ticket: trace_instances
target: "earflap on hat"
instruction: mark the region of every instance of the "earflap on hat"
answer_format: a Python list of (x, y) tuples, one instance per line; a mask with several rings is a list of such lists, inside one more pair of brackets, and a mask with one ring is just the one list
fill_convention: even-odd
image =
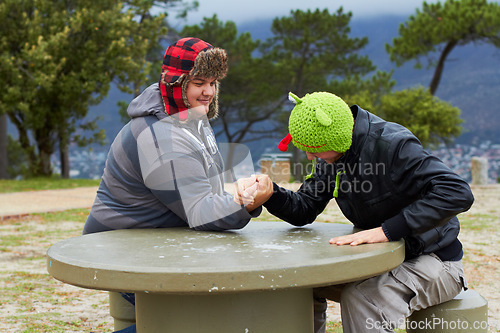
[(215, 86), (215, 93), (212, 101), (210, 105), (209, 106), (209, 110), (207, 114), (208, 119), (214, 119), (218, 117), (219, 113), (219, 99), (218, 101), (220, 87), (220, 83), (218, 81)]
[(159, 85), (165, 110), (166, 113), (170, 115), (178, 114), (181, 120), (185, 120), (187, 117), (187, 107), (184, 101), (182, 90), (182, 85), (186, 77), (184, 73), (177, 78), (177, 80), (171, 83), (165, 83), (164, 78), (163, 80), (164, 75), (163, 74)]
[(209, 106), (209, 110), (207, 114), (208, 119), (212, 119), (218, 117), (218, 105), (219, 107), (218, 99), (220, 88), (220, 82), (217, 82), (226, 76), (228, 70), (227, 57), (225, 50), (218, 48), (213, 48), (211, 49), (200, 52), (196, 58), (194, 65), (188, 76), (182, 84), (182, 95), (187, 108), (191, 107), (187, 99), (187, 86), (190, 80), (194, 77), (212, 78), (216, 79), (215, 90), (214, 96)]

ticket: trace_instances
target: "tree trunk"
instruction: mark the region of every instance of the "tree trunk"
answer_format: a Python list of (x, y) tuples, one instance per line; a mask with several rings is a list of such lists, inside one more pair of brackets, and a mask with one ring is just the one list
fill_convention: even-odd
[(3, 113), (0, 117), (0, 179), (5, 179), (9, 178), (8, 175), (8, 159), (7, 148), (8, 144), (7, 123), (7, 115)]
[(429, 88), (431, 94), (434, 95), (439, 85), (443, 70), (444, 70), (444, 64), (448, 55), (457, 44), (457, 41), (453, 40), (449, 42), (448, 42), (443, 50), (441, 54), (432, 79)]
[(58, 131), (58, 141), (59, 149), (60, 167), (61, 169), (60, 174), (63, 179), (69, 179), (70, 175), (70, 167), (68, 142), (67, 129), (67, 125), (62, 125)]
[(53, 175), (52, 174), (51, 161), (50, 162), (51, 153), (48, 152), (43, 150), (40, 150), (39, 155), (39, 169), (38, 167), (39, 173), (35, 175), (38, 176), (44, 176), (44, 177)]
[(30, 169), (30, 175), (35, 176), (40, 174), (39, 167), (39, 160), (37, 155), (36, 155), (34, 147), (30, 143), (30, 141), (27, 130), (24, 126), (23, 122), (14, 114), (9, 114), (9, 119), (11, 123), (15, 126), (18, 132), (18, 139), (22, 149), (24, 150), (28, 159), (28, 165)]
[(69, 154), (69, 150), (67, 145), (60, 142), (59, 145), (60, 160), (61, 166), (61, 177), (64, 179), (69, 179), (70, 175), (70, 169)]

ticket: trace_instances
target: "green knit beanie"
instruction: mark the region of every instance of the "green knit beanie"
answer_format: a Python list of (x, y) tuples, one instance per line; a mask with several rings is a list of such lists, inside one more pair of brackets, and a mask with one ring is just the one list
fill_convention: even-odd
[(292, 111), (289, 120), (289, 134), (279, 143), (279, 150), (286, 151), (290, 140), (298, 148), (304, 151), (314, 153), (329, 151), (334, 151), (343, 153), (349, 149), (352, 143), (352, 135), (354, 123), (352, 112), (346, 103), (340, 98), (332, 93), (324, 92), (316, 92), (311, 94), (307, 94), (301, 99), (292, 93), (288, 94), (296, 101), (296, 105)]

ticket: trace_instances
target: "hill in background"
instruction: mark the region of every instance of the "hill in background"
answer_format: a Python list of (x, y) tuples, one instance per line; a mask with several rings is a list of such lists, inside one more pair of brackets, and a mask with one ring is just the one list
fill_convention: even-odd
[[(461, 109), (465, 131), (455, 142), (464, 144), (472, 144), (488, 140), (500, 144), (500, 109), (500, 50), (488, 45), (477, 44), (454, 48), (445, 67), (439, 88), (436, 93), (437, 97)], [(363, 49), (363, 54), (367, 54), (379, 70), (387, 71), (394, 70), (393, 78), (396, 82), (395, 90), (400, 90), (421, 85), (427, 88), (433, 73), (433, 69), (424, 69), (418, 70), (413, 68), (414, 62), (408, 63), (398, 69), (390, 60), (385, 50), (385, 43), (391, 43), (393, 38), (397, 36), (399, 26), (407, 17), (390, 16), (373, 18), (353, 19), (351, 23), (352, 37), (368, 37), (370, 43)], [(106, 130), (109, 144), (122, 126), (118, 113), (117, 100), (123, 100), (128, 102), (133, 98), (112, 88), (108, 97), (100, 104), (91, 108), (88, 116), (89, 120), (101, 115), (100, 127)], [(271, 20), (249, 22), (239, 26), (239, 32), (250, 32), (253, 38), (263, 40), (271, 36), (270, 28)]]
[[(445, 67), (436, 96), (462, 110), (465, 131), (456, 141), (456, 143), (473, 144), (488, 140), (500, 144), (500, 103), (500, 50), (490, 45), (478, 43), (455, 48), (450, 55)], [(386, 71), (394, 70), (393, 78), (397, 81), (395, 90), (400, 90), (420, 85), (428, 87), (433, 74), (433, 68), (429, 70), (425, 69), (418, 70), (413, 68), (415, 62), (408, 63), (398, 69), (390, 61), (389, 56), (385, 51), (385, 43), (391, 43), (393, 38), (398, 35), (398, 27), (407, 17), (387, 17), (374, 19), (354, 20), (352, 27), (353, 36), (368, 36), (370, 42), (366, 48), (366, 52), (378, 69)]]
[[(440, 85), (435, 95), (462, 110), (464, 132), (454, 143), (469, 146), (470, 154), (464, 154), (461, 148), (456, 153), (446, 148), (445, 154), (451, 154), (450, 160), (461, 165), (457, 171), (465, 178), (470, 177), (470, 156), (490, 154), (498, 155), (491, 165), (491, 169), (500, 170), (500, 149), (495, 148), (492, 154), (490, 147), (500, 144), (500, 60), (500, 50), (488, 45), (477, 44), (454, 48), (446, 63)], [(393, 78), (396, 82), (395, 91), (418, 86), (428, 87), (434, 69), (424, 69), (418, 70), (413, 68), (414, 62), (406, 64), (398, 69), (390, 60), (384, 46), (398, 35), (398, 26), (408, 18), (405, 16), (388, 16), (386, 17), (351, 19), (351, 37), (368, 37), (369, 43), (363, 51), (380, 71), (394, 71)], [(103, 147), (93, 147), (94, 152), (90, 153), (72, 146), (70, 151), (73, 155), (71, 166), (75, 171), (72, 177), (86, 177), (90, 178), (101, 177), (105, 156), (114, 138), (123, 125), (118, 114), (117, 102), (122, 100), (130, 103), (132, 96), (120, 92), (113, 86), (108, 96), (98, 105), (90, 108), (87, 119), (102, 117), (98, 125), (106, 131), (107, 145)], [(239, 33), (249, 31), (253, 38), (263, 40), (272, 35), (270, 29), (272, 20), (263, 20), (238, 25)], [(258, 161), (262, 153), (277, 152), (277, 144), (281, 138), (277, 133), (277, 138), (255, 141), (248, 144), (254, 161)], [(488, 152), (477, 151), (474, 147), (484, 146), (484, 142), (488, 142)], [(495, 171), (491, 176), (494, 180), (499, 176), (500, 172)], [(58, 160), (53, 158), (57, 168)], [(15, 132), (10, 125), (10, 131)], [(218, 140), (224, 142), (223, 137)]]

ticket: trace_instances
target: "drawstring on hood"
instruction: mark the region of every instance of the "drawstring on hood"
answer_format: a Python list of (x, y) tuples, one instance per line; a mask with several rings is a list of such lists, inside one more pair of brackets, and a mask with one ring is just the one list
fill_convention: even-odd
[(345, 171), (338, 171), (336, 175), (335, 188), (334, 187), (333, 197), (336, 198), (338, 197), (339, 186), (340, 180), (340, 175), (343, 173), (345, 173)]
[(317, 164), (317, 158), (314, 158), (312, 161), (313, 164), (312, 167), (311, 173), (305, 177), (305, 179), (309, 179), (313, 177), (315, 173), (315, 169)]
[[(340, 184), (340, 178), (341, 174), (345, 173), (345, 171), (338, 171), (336, 174), (335, 186), (333, 194), (333, 197), (336, 198), (338, 197)], [(312, 161), (313, 165), (312, 166), (312, 170), (310, 174), (305, 177), (306, 180), (311, 178), (314, 176), (318, 158), (314, 158)]]

